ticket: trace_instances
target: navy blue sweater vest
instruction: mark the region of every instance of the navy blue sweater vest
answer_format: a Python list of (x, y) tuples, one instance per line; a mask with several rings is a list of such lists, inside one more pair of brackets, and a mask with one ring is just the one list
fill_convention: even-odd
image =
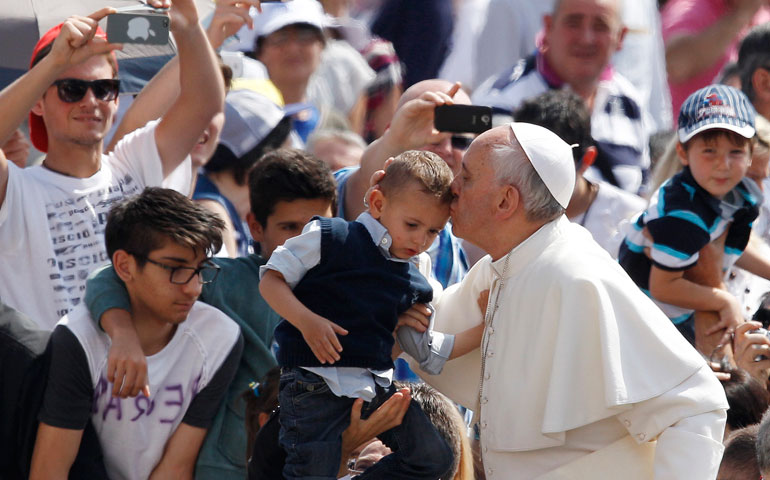
[[(432, 287), (412, 263), (388, 261), (374, 243), (366, 227), (358, 222), (348, 222), (340, 218), (319, 218), (321, 225), (321, 262), (309, 270), (293, 290), (296, 297), (313, 312), (345, 328), (349, 333), (339, 337), (343, 350), (334, 366), (379, 369), (392, 368), (391, 352), (394, 341), (393, 335), (398, 315), (417, 303), (426, 303), (432, 299)], [(280, 366), (303, 367), (328, 366), (320, 364), (304, 340), (299, 330), (283, 319), (274, 332), (279, 347), (277, 357)]]

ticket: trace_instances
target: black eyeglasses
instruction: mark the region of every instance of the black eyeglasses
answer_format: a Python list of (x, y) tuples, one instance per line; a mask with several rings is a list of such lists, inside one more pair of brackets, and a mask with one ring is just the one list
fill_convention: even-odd
[(57, 87), (57, 92), (61, 101), (68, 103), (73, 103), (82, 100), (90, 87), (96, 98), (102, 101), (113, 101), (119, 95), (120, 81), (116, 79), (104, 79), (89, 81), (78, 79), (69, 79), (63, 79), (57, 80), (52, 84)]
[(470, 136), (460, 135), (452, 135), (451, 140), (451, 144), (452, 148), (460, 150), (467, 150), (472, 142), (474, 138)]
[(184, 285), (188, 283), (195, 275), (199, 275), (200, 283), (204, 284), (213, 282), (218, 275), (220, 268), (209, 259), (200, 264), (198, 268), (186, 267), (173, 267), (151, 259), (143, 255), (133, 254), (134, 256), (171, 272), (169, 279), (172, 284)]

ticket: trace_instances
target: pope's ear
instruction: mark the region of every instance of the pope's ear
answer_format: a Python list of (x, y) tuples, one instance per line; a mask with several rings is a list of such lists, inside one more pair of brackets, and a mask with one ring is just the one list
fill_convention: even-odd
[(512, 185), (505, 185), (500, 191), (499, 196), (499, 200), (497, 204), (497, 209), (501, 218), (508, 218), (514, 214), (520, 205), (520, 194), (517, 188)]

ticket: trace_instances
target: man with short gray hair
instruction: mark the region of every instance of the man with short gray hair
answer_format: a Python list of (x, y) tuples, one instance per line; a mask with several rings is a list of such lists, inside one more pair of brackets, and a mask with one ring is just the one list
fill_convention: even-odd
[[(456, 197), (451, 210), (454, 234), (483, 248), (490, 255), (479, 261), (456, 289), (448, 289), (438, 302), (435, 329), (451, 333), (485, 322), (481, 351), (447, 362), (441, 375), (423, 377), (441, 391), (478, 414), (481, 450), (487, 479), (623, 478), (628, 479), (715, 479), (720, 462), (727, 404), (723, 389), (702, 357), (690, 346), (655, 305), (580, 225), (569, 222), (563, 214), (575, 185), (575, 169), (570, 146), (545, 128), (525, 123), (514, 123), (489, 130), (475, 139), (463, 158), (462, 169), (452, 186)], [(489, 301), (483, 319), (476, 308), (476, 297), (489, 288)]]
[(473, 104), (490, 105), (499, 113), (509, 115), (525, 101), (549, 90), (567, 88), (580, 95), (591, 113), (591, 132), (599, 152), (596, 162), (586, 173), (593, 180), (603, 180), (636, 195), (644, 185), (649, 165), (648, 143), (651, 124), (646, 106), (641, 102), (639, 92), (631, 83), (613, 69), (610, 63), (613, 54), (620, 49), (627, 30), (621, 18), (620, 0), (561, 0), (556, 2), (552, 14), (544, 16), (544, 34), (542, 44), (535, 53), (495, 76), (488, 79), (473, 92)]

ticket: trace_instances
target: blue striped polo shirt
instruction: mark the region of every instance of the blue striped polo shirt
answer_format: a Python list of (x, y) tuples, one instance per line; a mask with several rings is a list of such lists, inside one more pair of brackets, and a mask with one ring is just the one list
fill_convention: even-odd
[[(619, 252), (619, 262), (639, 287), (650, 297), (649, 279), (652, 265), (665, 270), (678, 271), (688, 269), (696, 264), (700, 250), (728, 230), (725, 242), (723, 270), (730, 268), (742, 253), (748, 242), (753, 220), (757, 217), (762, 199), (761, 191), (752, 180), (745, 178), (721, 200), (711, 195), (696, 182), (688, 166), (682, 171), (667, 181), (651, 196), (649, 205), (645, 211), (641, 212), (627, 230), (626, 235)], [(693, 310), (655, 301), (675, 324), (682, 323), (692, 314)]]

